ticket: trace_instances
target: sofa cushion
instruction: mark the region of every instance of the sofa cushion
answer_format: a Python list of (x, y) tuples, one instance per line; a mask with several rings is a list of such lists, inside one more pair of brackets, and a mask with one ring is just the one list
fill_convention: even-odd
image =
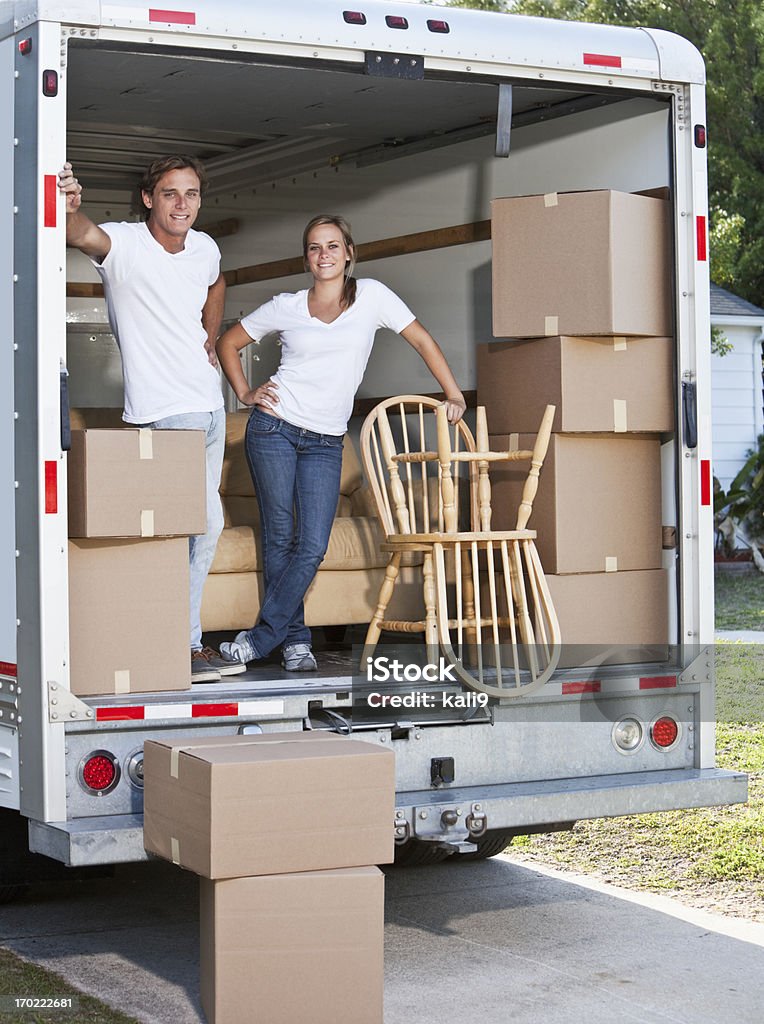
[(256, 546), (254, 530), (249, 526), (225, 527), (218, 541), (212, 566), (210, 572), (217, 573), (254, 572), (258, 570), (262, 561), (259, 549), (259, 542)]
[[(390, 555), (379, 550), (380, 534), (376, 521), (357, 517), (338, 517), (334, 522), (326, 554), (321, 566), (321, 571), (358, 570), (385, 566)], [(257, 571), (262, 570), (262, 555), (258, 538), (256, 543), (256, 534), (250, 525), (239, 525), (225, 528), (218, 542), (211, 572), (222, 573)]]

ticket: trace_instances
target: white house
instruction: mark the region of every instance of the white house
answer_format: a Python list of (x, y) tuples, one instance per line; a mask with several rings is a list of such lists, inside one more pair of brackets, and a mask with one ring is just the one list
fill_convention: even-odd
[(764, 397), (762, 387), (762, 342), (764, 338), (764, 310), (712, 283), (711, 288), (711, 324), (722, 332), (733, 347), (725, 356), (712, 355), (712, 423), (713, 471), (725, 491), (745, 461), (747, 452), (756, 446), (757, 437), (764, 431)]

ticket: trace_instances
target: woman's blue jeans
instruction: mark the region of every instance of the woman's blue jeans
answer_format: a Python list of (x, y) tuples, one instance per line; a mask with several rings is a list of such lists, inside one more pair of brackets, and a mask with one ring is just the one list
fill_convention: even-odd
[(260, 658), (284, 644), (310, 643), (311, 634), (304, 621), (303, 599), (324, 557), (338, 503), (342, 462), (343, 436), (321, 434), (292, 425), (255, 407), (249, 418), (245, 440), (245, 450), (260, 509), (265, 592), (258, 622), (247, 634)]

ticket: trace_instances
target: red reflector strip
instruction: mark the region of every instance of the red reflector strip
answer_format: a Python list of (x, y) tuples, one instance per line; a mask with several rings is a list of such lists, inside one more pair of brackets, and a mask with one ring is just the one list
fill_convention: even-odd
[(706, 220), (706, 216), (696, 216), (696, 223), (697, 257), (698, 261), (707, 261), (707, 243)]
[(55, 175), (44, 175), (44, 227), (56, 227), (57, 221), (57, 184)]
[(130, 707), (100, 707), (96, 709), (96, 721), (103, 721), (144, 720), (144, 706), (132, 706)]
[(57, 463), (54, 461), (45, 461), (45, 514), (56, 514), (58, 510), (57, 493)]
[(621, 68), (622, 66), (622, 60), (621, 56), (589, 53), (583, 53), (583, 61), (584, 65)]
[(639, 687), (641, 690), (650, 689), (675, 688), (677, 684), (677, 676), (655, 676), (653, 677), (642, 677), (639, 681)]
[(17, 666), (16, 664), (0, 661), (0, 675), (9, 676), (15, 678), (17, 675)]
[(204, 717), (233, 716), (238, 715), (238, 703), (222, 703), (220, 704), (201, 704), (193, 705), (192, 710), (192, 718)]
[(593, 681), (567, 682), (562, 682), (562, 695), (585, 693), (596, 693), (601, 691), (601, 683), (598, 679)]
[(195, 25), (196, 21), (196, 16), (194, 12), (189, 12), (169, 10), (149, 9), (149, 22), (161, 22), (175, 24)]
[(701, 482), (700, 480), (701, 490), (701, 506), (711, 506), (711, 500), (712, 489), (711, 478), (711, 464), (710, 460), (701, 460), (700, 464)]

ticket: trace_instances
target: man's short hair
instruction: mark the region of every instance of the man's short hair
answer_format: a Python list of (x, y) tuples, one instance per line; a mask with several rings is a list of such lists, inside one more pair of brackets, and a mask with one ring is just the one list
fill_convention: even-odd
[(208, 179), (203, 164), (196, 157), (188, 155), (175, 155), (156, 159), (147, 167), (140, 184), (140, 190), (152, 194), (161, 177), (171, 171), (188, 168), (192, 169), (199, 179), (201, 195), (205, 193), (208, 183)]

